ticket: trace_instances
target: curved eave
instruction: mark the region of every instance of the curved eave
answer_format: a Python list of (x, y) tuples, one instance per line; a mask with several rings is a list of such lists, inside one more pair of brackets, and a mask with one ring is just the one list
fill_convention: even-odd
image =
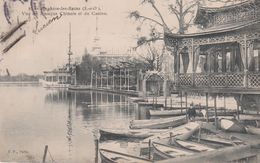
[(239, 7), (243, 7), (247, 6), (252, 3), (255, 3), (255, 0), (249, 0), (239, 3), (234, 4), (220, 7), (206, 7), (202, 6), (200, 9), (210, 13), (219, 12), (228, 10), (237, 8), (237, 7), (241, 8)]
[(230, 32), (238, 30), (260, 23), (260, 19), (258, 19), (253, 21), (242, 23), (244, 24), (238, 25), (234, 25), (216, 28), (210, 28), (201, 32), (196, 33), (182, 34), (178, 34), (166, 33), (165, 35), (176, 38), (180, 38), (195, 37), (203, 36), (208, 35), (219, 34), (223, 33)]
[(194, 22), (195, 24), (199, 24), (199, 19), (201, 19), (202, 12), (204, 12), (210, 14), (221, 12), (222, 12), (232, 9), (248, 6), (250, 4), (258, 2), (255, 0), (249, 0), (239, 3), (225, 6), (219, 7), (210, 7), (202, 6), (198, 6), (195, 18), (194, 17)]

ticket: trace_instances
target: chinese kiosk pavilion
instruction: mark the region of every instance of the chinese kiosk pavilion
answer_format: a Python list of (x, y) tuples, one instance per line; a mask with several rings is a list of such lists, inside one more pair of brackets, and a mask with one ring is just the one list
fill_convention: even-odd
[[(201, 30), (195, 33), (179, 34), (165, 33), (165, 42), (167, 46), (172, 52), (175, 58), (175, 85), (177, 90), (186, 92), (191, 91), (197, 91), (214, 94), (215, 93), (245, 95), (256, 94), (260, 94), (260, 0), (248, 0), (235, 4), (216, 8), (204, 7), (199, 6), (195, 17), (194, 22)], [(256, 95), (254, 96), (260, 99), (260, 96)], [(240, 95), (240, 101), (242, 99)]]

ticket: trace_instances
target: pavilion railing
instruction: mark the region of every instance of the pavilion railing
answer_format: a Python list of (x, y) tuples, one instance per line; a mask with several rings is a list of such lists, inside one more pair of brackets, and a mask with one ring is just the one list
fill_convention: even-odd
[(246, 73), (242, 72), (229, 72), (225, 73), (212, 73), (208, 74), (204, 73), (194, 73), (177, 74), (176, 78), (176, 82), (177, 86), (186, 87), (202, 87), (225, 88), (255, 88), (259, 89), (260, 87), (260, 73), (256, 73), (250, 72)]

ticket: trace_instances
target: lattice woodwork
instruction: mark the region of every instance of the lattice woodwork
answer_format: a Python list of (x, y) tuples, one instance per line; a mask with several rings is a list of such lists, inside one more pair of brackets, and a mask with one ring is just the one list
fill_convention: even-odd
[(251, 88), (260, 88), (260, 74), (256, 73), (249, 73), (248, 76), (248, 87)]
[(237, 73), (235, 74), (227, 74), (227, 86), (230, 87), (243, 87), (243, 85), (244, 75), (242, 74)]
[(209, 83), (207, 82), (209, 81), (208, 74), (195, 74), (195, 86), (198, 87), (207, 87)]
[(180, 74), (179, 77), (179, 85), (184, 86), (192, 86), (192, 75), (190, 74)]
[(210, 86), (213, 87), (226, 87), (226, 75), (222, 74), (210, 74)]

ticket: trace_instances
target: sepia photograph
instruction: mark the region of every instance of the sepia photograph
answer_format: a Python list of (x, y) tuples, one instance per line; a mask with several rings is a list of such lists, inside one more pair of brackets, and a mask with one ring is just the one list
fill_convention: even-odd
[(59, 0), (0, 0), (0, 163), (202, 163), (260, 163), (260, 0)]

